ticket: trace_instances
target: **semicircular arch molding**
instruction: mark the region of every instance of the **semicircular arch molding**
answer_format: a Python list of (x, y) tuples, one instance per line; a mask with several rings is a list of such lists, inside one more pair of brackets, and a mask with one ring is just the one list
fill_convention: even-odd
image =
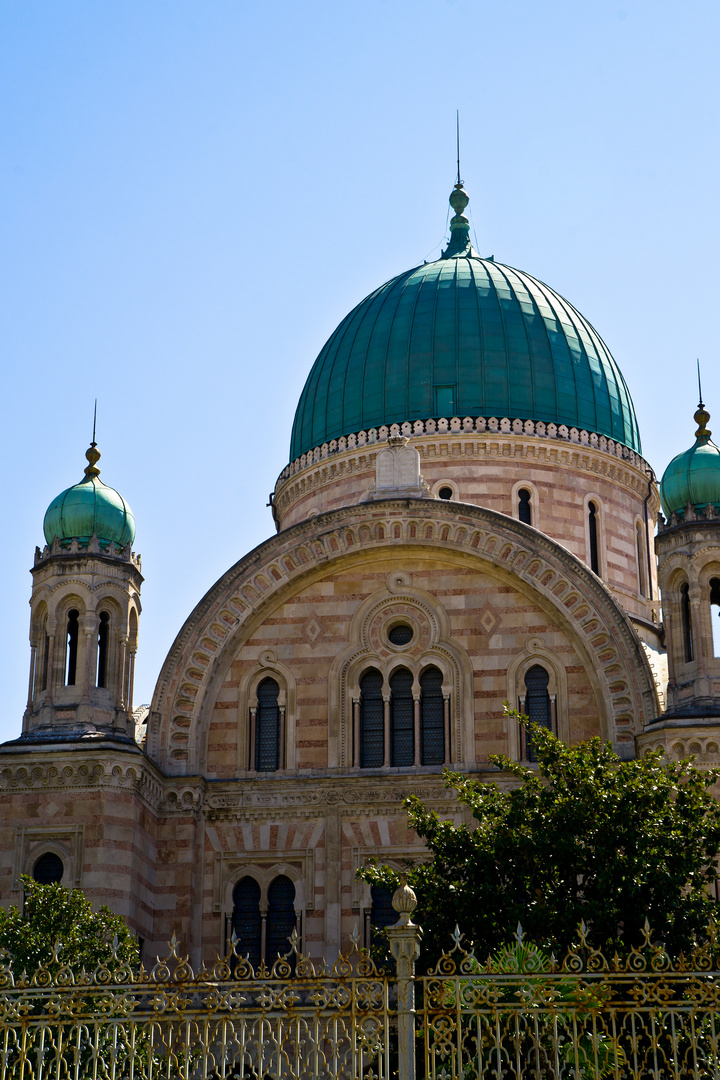
[[(148, 737), (148, 754), (173, 776), (199, 771), (201, 733), (224, 675), (238, 649), (272, 609), (310, 583), (330, 574), (335, 560), (342, 558), (344, 567), (390, 554), (402, 566), (403, 556), (427, 557), (493, 574), (533, 600), (560, 626), (578, 651), (596, 697), (603, 736), (611, 739), (622, 757), (634, 754), (634, 737), (658, 712), (657, 692), (646, 655), (629, 619), (607, 589), (578, 558), (549, 538), (534, 532), (503, 514), (467, 504), (440, 501), (403, 499), (343, 508), (322, 514), (274, 536), (232, 567), (205, 596), (183, 626), (163, 666), (152, 703)], [(381, 523), (384, 539), (362, 546), (361, 527), (371, 523), (376, 536)]]

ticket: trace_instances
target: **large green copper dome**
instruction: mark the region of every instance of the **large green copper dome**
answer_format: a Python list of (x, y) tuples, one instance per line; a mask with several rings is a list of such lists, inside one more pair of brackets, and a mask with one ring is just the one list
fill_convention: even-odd
[(93, 442), (86, 454), (89, 463), (83, 480), (62, 492), (53, 500), (45, 514), (43, 527), (46, 543), (52, 544), (56, 536), (62, 544), (74, 539), (87, 544), (95, 534), (103, 547), (112, 542), (121, 547), (135, 540), (135, 520), (129, 506), (118, 492), (101, 481), (96, 463), (100, 456)]
[(660, 486), (660, 494), (663, 511), (668, 519), (674, 511), (683, 517), (689, 504), (697, 511), (703, 510), (709, 503), (720, 509), (720, 449), (711, 440), (711, 432), (706, 426), (710, 416), (701, 403), (694, 417), (698, 425), (695, 444), (689, 449), (673, 458), (663, 474)]
[(641, 452), (640, 438), (632, 401), (620, 370), (600, 336), (577, 310), (549, 287), (528, 274), (478, 256), (469, 243), (469, 225), (462, 213), (469, 199), (461, 187), (451, 194), (451, 205), (457, 211), (451, 222), (451, 241), (441, 258), (402, 273), (371, 293), (346, 316), (321, 351), (305, 384), (294, 419), (290, 460), (323, 443), (363, 429), (426, 418), (480, 416), (553, 422), (599, 433)]

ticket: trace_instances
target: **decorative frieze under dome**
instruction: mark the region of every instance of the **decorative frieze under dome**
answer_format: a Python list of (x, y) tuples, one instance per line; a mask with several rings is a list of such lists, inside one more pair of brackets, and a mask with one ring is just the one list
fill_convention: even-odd
[(539, 422), (530, 420), (490, 417), (465, 418), (453, 417), (411, 421), (362, 430), (322, 444), (295, 459), (284, 468), (278, 478), (279, 482), (334, 454), (385, 441), (390, 437), (401, 435), (406, 437), (437, 434), (487, 432), (507, 435), (536, 436), (540, 438), (554, 439), (599, 449), (641, 468), (649, 468), (643, 457), (629, 447), (606, 436), (562, 424)]

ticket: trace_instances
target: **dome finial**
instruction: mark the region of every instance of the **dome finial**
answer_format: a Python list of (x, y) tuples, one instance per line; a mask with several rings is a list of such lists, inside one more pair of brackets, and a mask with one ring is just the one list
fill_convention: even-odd
[(95, 466), (101, 456), (100, 452), (96, 449), (96, 438), (97, 397), (94, 404), (93, 432), (91, 444), (86, 453), (86, 458), (90, 464), (84, 470), (85, 476), (89, 479), (100, 475), (100, 470)]
[(460, 173), (459, 124), (459, 109), (456, 114), (457, 164), (457, 181), (449, 198), (450, 205), (455, 212), (450, 222), (451, 237), (448, 246), (442, 254), (443, 259), (465, 254), (470, 252), (469, 221), (463, 213), (469, 202), (469, 197), (464, 189)]

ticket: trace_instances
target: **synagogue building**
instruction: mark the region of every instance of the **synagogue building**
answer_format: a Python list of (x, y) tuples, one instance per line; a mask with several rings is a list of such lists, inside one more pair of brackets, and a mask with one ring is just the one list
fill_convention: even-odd
[(660, 484), (644, 458), (633, 403), (621, 371), (598, 332), (569, 302), (532, 275), (481, 256), (471, 247), (466, 192), (458, 182), (451, 195), (450, 241), (440, 258), (403, 272), (372, 292), (341, 321), (313, 364), (297, 407), (287, 463), (276, 482), (271, 504), (277, 532), (230, 567), (190, 613), (161, 668), (149, 710), (133, 703), (134, 663), (141, 639), (142, 561), (134, 549), (135, 522), (126, 499), (102, 480), (94, 441), (81, 479), (50, 502), (32, 570), (28, 704), (16, 738), (0, 746), (0, 903), (20, 903), (23, 873), (80, 889), (124, 916), (152, 958), (176, 932), (193, 963), (214, 959), (235, 932), (253, 962), (275, 960), (296, 928), (305, 952), (333, 961), (357, 925), (362, 939), (396, 917), (383, 891), (358, 882), (355, 872), (374, 856), (399, 867), (425, 856), (407, 822), (402, 799), (415, 793), (440, 814), (462, 820), (441, 779), (445, 767), (493, 781), (492, 754), (533, 763), (532, 739), (503, 709), (506, 701), (570, 743), (601, 735), (624, 760), (661, 746), (671, 759), (695, 754), (700, 763), (720, 764), (720, 456), (700, 402), (693, 444), (690, 418), (680, 418), (692, 446), (668, 465)]

